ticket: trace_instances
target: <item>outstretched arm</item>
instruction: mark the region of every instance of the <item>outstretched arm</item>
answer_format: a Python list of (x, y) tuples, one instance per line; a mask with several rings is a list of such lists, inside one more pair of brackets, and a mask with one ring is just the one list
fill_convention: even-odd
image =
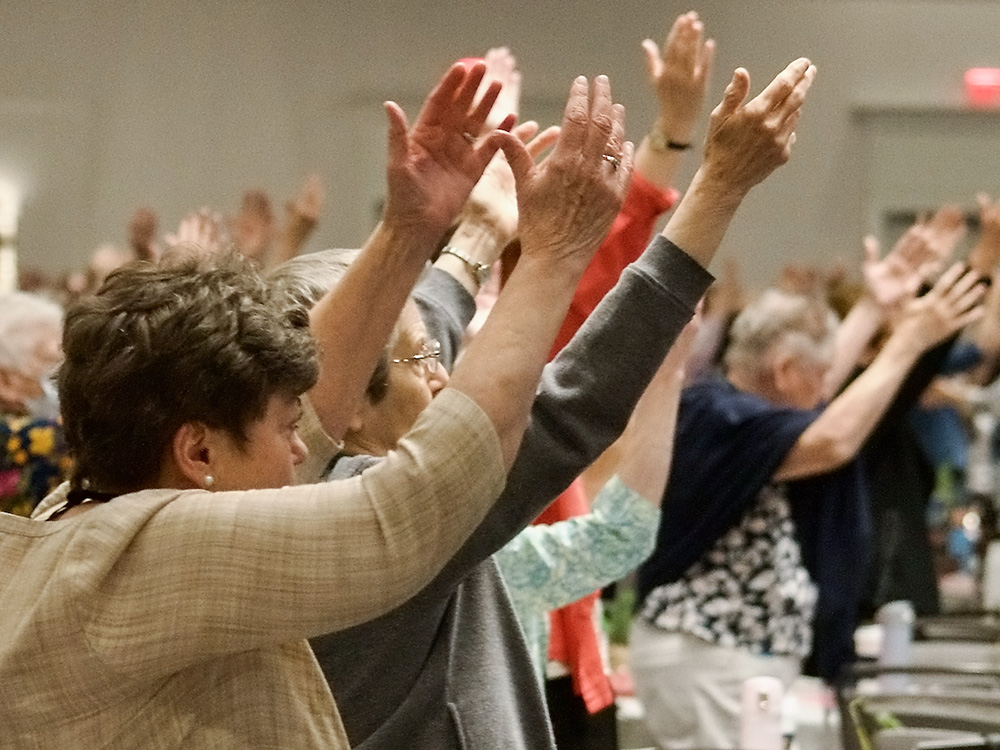
[(552, 355), (562, 349), (617, 281), (625, 267), (637, 258), (648, 243), (658, 218), (675, 203), (678, 193), (671, 187), (685, 150), (676, 148), (678, 144), (690, 144), (691, 135), (702, 109), (715, 48), (712, 41), (704, 42), (702, 24), (694, 12), (682, 14), (675, 20), (661, 53), (655, 43), (647, 39), (643, 44), (649, 81), (659, 105), (659, 112), (653, 128), (637, 149), (635, 165), (636, 177), (608, 236), (582, 278), (553, 348)]
[[(637, 401), (688, 321), (712, 279), (702, 264), (709, 263), (723, 235), (706, 220), (704, 238), (695, 233), (701, 222), (692, 218), (683, 233), (699, 251), (695, 255), (659, 235), (638, 260), (629, 267), (568, 344), (544, 370), (520, 453), (509, 473), (505, 491), (481, 525), (432, 586), (447, 587), (485, 557), (500, 548), (533, 519), (621, 434)], [(759, 108), (759, 113), (734, 119), (727, 127), (710, 129), (709, 140), (720, 137), (722, 144), (710, 143), (712, 190), (735, 201), (749, 190), (748, 182), (759, 181), (787, 159), (787, 133), (762, 127), (759, 122), (770, 110)], [(698, 197), (687, 194), (682, 202), (704, 203), (708, 188)]]
[(829, 472), (852, 460), (875, 428), (909, 373), (922, 354), (983, 315), (980, 303), (983, 293), (979, 275), (973, 271), (963, 273), (962, 264), (956, 264), (944, 274), (929, 293), (910, 302), (901, 320), (880, 353), (872, 363), (842, 394), (832, 401), (801, 435), (775, 474), (775, 480), (786, 481)]
[(736, 70), (720, 104), (712, 112), (703, 161), (687, 192), (661, 234), (703, 266), (708, 266), (736, 210), (749, 190), (789, 159), (804, 99), (816, 75), (816, 68), (804, 57), (789, 64), (756, 98), (744, 103), (750, 89), (750, 76), (743, 67)]
[(669, 472), (679, 397), (684, 378), (684, 368), (695, 330), (693, 322), (679, 338), (640, 399), (625, 431), (619, 441), (624, 456), (616, 476), (607, 482), (597, 497), (590, 513), (553, 524), (528, 526), (495, 555), (503, 574), (519, 617), (543, 613), (570, 603), (623, 576), (642, 562), (654, 548), (660, 506)]
[(636, 172), (663, 189), (671, 187), (685, 151), (690, 148), (694, 129), (702, 110), (715, 55), (715, 40), (704, 40), (704, 28), (696, 13), (692, 11), (681, 15), (675, 20), (664, 44), (662, 53), (654, 41), (646, 39), (643, 43), (648, 78), (659, 102), (659, 113), (649, 134), (643, 139), (636, 152)]
[(429, 96), (412, 128), (400, 108), (392, 102), (385, 104), (390, 123), (386, 207), (384, 217), (338, 285), (311, 310), (311, 327), (319, 349), (320, 377), (308, 397), (326, 433), (335, 440), (341, 439), (404, 303), (425, 264), (499, 146), (501, 133), (494, 133), (472, 143), (464, 134), (478, 133), (500, 88), (493, 84), (477, 104), (472, 101), (485, 68), (481, 63), (470, 68), (456, 63)]
[(634, 146), (624, 140), (624, 107), (612, 103), (608, 78), (600, 76), (594, 80), (592, 97), (588, 95), (588, 83), (582, 76), (573, 82), (563, 119), (559, 140), (550, 156), (537, 166), (520, 141), (509, 135), (503, 146), (517, 183), (521, 259), (487, 321), (454, 371), (450, 386), (466, 392), (485, 410), (497, 427), (508, 465), (512, 463), (528, 420), (528, 411), (545, 359), (579, 279), (619, 209), (630, 181)]
[(322, 181), (318, 174), (312, 174), (307, 177), (295, 199), (287, 204), (285, 222), (277, 240), (274, 256), (270, 261), (270, 265), (276, 266), (298, 255), (305, 243), (316, 227), (325, 201), (325, 194)]
[(915, 296), (921, 285), (940, 265), (940, 258), (922, 224), (915, 224), (906, 231), (891, 251), (883, 258), (879, 258), (879, 242), (870, 235), (864, 239), (865, 258), (862, 267), (866, 290), (838, 328), (833, 362), (824, 379), (824, 399), (829, 400), (838, 393), (855, 368), (861, 355), (881, 326), (891, 319), (903, 305)]

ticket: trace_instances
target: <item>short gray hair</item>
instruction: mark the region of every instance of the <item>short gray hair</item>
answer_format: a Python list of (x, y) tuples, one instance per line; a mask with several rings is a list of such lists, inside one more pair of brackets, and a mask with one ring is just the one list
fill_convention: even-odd
[(61, 335), (63, 320), (63, 309), (55, 302), (46, 297), (29, 292), (16, 291), (0, 294), (0, 367), (19, 372), (25, 372), (34, 369), (38, 346), (42, 343), (44, 335), (54, 330), (57, 335)]
[(301, 307), (308, 311), (332, 288), (340, 281), (347, 269), (360, 253), (359, 249), (330, 249), (298, 256), (287, 261), (269, 271), (265, 278), (278, 304), (290, 307)]
[(730, 342), (725, 357), (726, 367), (756, 373), (766, 367), (775, 355), (789, 353), (819, 362), (832, 360), (838, 320), (831, 308), (819, 298), (787, 293), (776, 289), (769, 289), (741, 312), (734, 322), (730, 332)]

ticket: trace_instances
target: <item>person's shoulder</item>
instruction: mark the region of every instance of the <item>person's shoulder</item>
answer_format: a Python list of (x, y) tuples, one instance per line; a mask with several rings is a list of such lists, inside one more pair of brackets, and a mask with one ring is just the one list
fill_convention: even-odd
[(786, 418), (796, 420), (802, 419), (803, 410), (777, 405), (758, 395), (738, 389), (722, 376), (704, 380), (687, 387), (682, 393), (681, 402), (682, 420), (685, 413), (689, 419), (694, 419), (704, 428), (707, 422), (716, 422), (722, 425), (732, 426), (752, 421), (763, 419), (769, 423)]
[(682, 393), (682, 403), (692, 407), (698, 407), (706, 409), (746, 411), (757, 411), (776, 408), (760, 396), (740, 390), (722, 376), (716, 376), (702, 380), (686, 387)]

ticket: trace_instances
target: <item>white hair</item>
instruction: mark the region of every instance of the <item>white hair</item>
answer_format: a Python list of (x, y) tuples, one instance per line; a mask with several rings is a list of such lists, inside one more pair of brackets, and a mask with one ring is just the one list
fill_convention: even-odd
[(813, 361), (829, 363), (832, 359), (838, 320), (831, 308), (823, 301), (817, 298), (783, 292), (776, 289), (769, 289), (743, 310), (733, 323), (730, 334), (731, 338), (725, 357), (727, 368), (757, 374), (770, 365), (776, 355), (790, 354), (807, 358)]
[(43, 296), (26, 292), (16, 291), (0, 294), (0, 368), (22, 372), (30, 371), (35, 368), (38, 346), (53, 332), (60, 336), (63, 319), (63, 311), (57, 303)]

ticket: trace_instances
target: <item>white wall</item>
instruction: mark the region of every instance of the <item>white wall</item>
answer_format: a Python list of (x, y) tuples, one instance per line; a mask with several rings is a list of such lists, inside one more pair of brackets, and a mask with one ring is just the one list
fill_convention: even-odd
[[(166, 0), (5, 0), (0, 5), (2, 40), (0, 87), (0, 178), (10, 177), (26, 188), (26, 203), (21, 228), (22, 264), (57, 269), (80, 264), (99, 241), (123, 241), (125, 222), (136, 205), (153, 204), (169, 227), (188, 209), (206, 204), (233, 211), (243, 188), (259, 185), (283, 202), (306, 173), (318, 168), (328, 184), (329, 206), (313, 247), (358, 244), (369, 228), (382, 168), (382, 99), (395, 98), (411, 109), (451, 60), (504, 42), (514, 49), (525, 73), (526, 116), (554, 111), (574, 74), (609, 73), (617, 97), (628, 107), (630, 137), (639, 138), (654, 110), (643, 76), (639, 43), (644, 36), (662, 37), (671, 19), (688, 5), (632, 0), (414, 2)], [(711, 98), (717, 99), (733, 66), (745, 65), (757, 90), (791, 58), (806, 53), (820, 66), (820, 75), (806, 107), (793, 160), (751, 196), (733, 225), (724, 251), (741, 254), (752, 282), (764, 284), (789, 256), (808, 261), (857, 252), (860, 234), (875, 228), (867, 208), (872, 182), (872, 144), (854, 110), (860, 105), (946, 105), (955, 101), (965, 67), (1000, 64), (1000, 2), (746, 2), (707, 0), (698, 7), (721, 48)], [(1000, 157), (992, 148), (975, 161), (975, 183), (966, 193), (948, 179), (949, 197), (971, 205), (974, 188), (1000, 192), (1000, 178), (987, 181)], [(911, 166), (913, 181), (927, 183), (926, 176), (970, 169), (945, 150), (932, 150)], [(992, 139), (1000, 118), (980, 115), (973, 126)]]

